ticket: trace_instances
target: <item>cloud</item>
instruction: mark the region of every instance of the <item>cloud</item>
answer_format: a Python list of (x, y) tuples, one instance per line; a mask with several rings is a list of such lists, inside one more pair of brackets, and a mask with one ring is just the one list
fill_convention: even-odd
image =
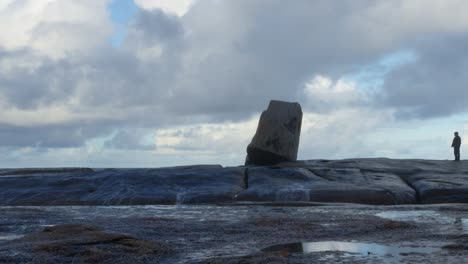
[(466, 111), (468, 103), (468, 90), (465, 88), (468, 82), (468, 78), (465, 73), (468, 71), (468, 56), (466, 52), (466, 47), (468, 44), (468, 37), (465, 35), (453, 34), (447, 34), (439, 35), (438, 39), (434, 40), (429, 43), (417, 43), (418, 59), (401, 67), (396, 69), (386, 76), (383, 91), (383, 103), (399, 109), (398, 116), (401, 118), (426, 118), (446, 116)]
[(153, 9), (159, 9), (164, 11), (165, 12), (177, 15), (178, 16), (183, 16), (188, 11), (195, 0), (135, 0), (136, 4), (140, 6), (141, 8), (146, 9), (152, 10)]
[[(102, 140), (99, 151), (110, 151), (118, 157), (117, 150), (127, 150), (158, 153), (163, 150), (190, 155), (205, 148), (204, 157), (228, 156), (237, 160), (254, 130), (238, 130), (264, 109), (270, 99), (300, 102), (312, 117), (304, 120), (318, 125), (306, 130), (304, 153), (328, 156), (365, 153), (374, 154), (352, 137), (353, 133), (370, 136), (364, 131), (376, 129), (393, 120), (394, 112), (400, 117), (424, 118), (456, 114), (466, 110), (466, 59), (465, 55), (468, 2), (455, 0), (437, 1), (410, 0), (384, 1), (365, 0), (321, 1), (298, 0), (287, 4), (280, 0), (198, 1), (135, 1), (140, 8), (128, 25), (126, 37), (118, 48), (111, 45), (113, 28), (107, 6), (111, 1), (36, 0), (12, 1), (0, 1), (0, 123), (0, 145), (8, 147), (71, 148), (88, 150), (90, 144)], [(368, 91), (369, 82), (365, 79), (348, 78), (364, 70), (383, 71), (378, 63), (382, 58), (408, 49), (418, 56), (416, 60), (403, 63), (377, 76), (382, 84), (376, 84), (375, 94)], [(328, 134), (338, 139), (336, 148), (319, 144)], [(346, 132), (344, 138), (334, 132), (344, 128)], [(146, 141), (150, 135), (156, 135), (154, 143)]]
[(112, 32), (112, 25), (108, 19), (106, 7), (110, 0), (99, 1), (89, 0), (76, 1), (72, 0), (34, 0), (14, 1), (6, 0), (0, 6), (0, 47), (9, 50), (14, 50), (20, 48), (32, 49), (54, 58), (62, 58), (69, 53), (80, 52), (84, 52), (89, 49), (95, 48), (103, 45), (110, 36)]
[(214, 124), (188, 125), (175, 128), (161, 129), (156, 131), (154, 138), (157, 151), (175, 152), (179, 151), (186, 152), (210, 152), (214, 154), (221, 154), (238, 155), (245, 156), (245, 148), (250, 141), (252, 136), (250, 132), (255, 131), (258, 120), (255, 118), (251, 118), (245, 121)]
[(369, 105), (370, 96), (358, 87), (357, 83), (352, 81), (348, 81), (344, 79), (341, 79), (334, 81), (324, 76), (317, 75), (310, 80), (310, 81), (306, 83), (303, 91), (305, 95), (305, 100), (303, 100), (305, 107), (312, 111), (319, 113), (335, 112), (339, 109), (348, 109), (354, 106), (364, 106)]
[(149, 141), (152, 140), (148, 136), (152, 132), (145, 129), (140, 129), (136, 128), (138, 129), (120, 130), (116, 131), (109, 139), (106, 139), (105, 138), (103, 148), (116, 149), (135, 150), (148, 151), (155, 150), (154, 142)]

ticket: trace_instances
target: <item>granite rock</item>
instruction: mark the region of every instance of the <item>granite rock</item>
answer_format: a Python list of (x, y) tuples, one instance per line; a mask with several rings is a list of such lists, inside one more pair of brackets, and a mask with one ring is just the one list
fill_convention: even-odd
[(314, 167), (309, 169), (297, 167), (259, 167), (257, 168), (248, 168), (248, 188), (237, 195), (237, 200), (244, 201), (270, 201), (281, 202), (300, 201), (323, 202), (353, 203), (370, 204), (408, 204), (416, 202), (416, 195), (415, 191), (396, 175), (388, 173), (380, 173), (376, 172), (366, 173), (362, 173), (358, 168), (337, 169), (325, 167)]
[(252, 164), (263, 165), (272, 165), (284, 161), (295, 161), (297, 158), (302, 120), (302, 113), (301, 106), (297, 103), (293, 103), (271, 100), (267, 109), (261, 115), (256, 132), (251, 142), (247, 148), (247, 152), (246, 165)]
[(217, 164), (213, 166), (191, 166), (154, 169), (107, 169), (92, 171), (75, 171), (60, 173), (44, 173), (37, 171), (33, 174), (15, 174), (11, 177), (6, 174), (0, 178), (0, 205), (134, 205), (221, 202), (232, 201), (234, 196), (245, 188), (243, 168), (223, 168)]
[(141, 205), (252, 202), (294, 202), (298, 203), (321, 202), (375, 204), (454, 203), (468, 203), (468, 161), (457, 162), (436, 160), (397, 160), (378, 158), (375, 159), (315, 160), (285, 162), (272, 166), (222, 167), (218, 165), (202, 165), (147, 169), (100, 169), (78, 168), (38, 169), (0, 169), (0, 205), (9, 206), (83, 205)]
[(417, 191), (420, 204), (421, 203), (427, 204), (442, 203), (468, 203), (468, 174), (460, 172), (456, 173), (421, 172), (417, 174), (404, 177), (409, 184)]

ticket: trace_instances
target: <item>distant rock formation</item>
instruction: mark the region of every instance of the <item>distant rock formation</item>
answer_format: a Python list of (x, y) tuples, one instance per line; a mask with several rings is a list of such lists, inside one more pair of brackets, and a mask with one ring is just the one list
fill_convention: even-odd
[(302, 112), (301, 107), (298, 103), (294, 103), (272, 100), (269, 104), (268, 109), (264, 111), (261, 115), (257, 129), (252, 141), (247, 148), (247, 152), (246, 165), (254, 164), (259, 165), (272, 165), (280, 162), (289, 161), (296, 161), (299, 143), (302, 119)]

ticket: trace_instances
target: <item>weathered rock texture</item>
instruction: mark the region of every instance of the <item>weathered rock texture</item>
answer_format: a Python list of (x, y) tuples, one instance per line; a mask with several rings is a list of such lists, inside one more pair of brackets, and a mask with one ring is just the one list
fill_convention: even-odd
[(154, 169), (108, 169), (92, 171), (70, 170), (62, 173), (60, 168), (56, 174), (48, 170), (44, 173), (37, 169), (33, 175), (27, 171), (3, 171), (3, 176), (0, 176), (0, 205), (135, 205), (158, 204), (195, 203), (226, 202), (233, 201), (235, 195), (245, 188), (244, 183), (244, 168), (223, 168), (218, 165), (203, 165), (199, 166), (190, 166)]
[[(347, 176), (341, 176), (339, 181), (356, 181), (354, 186), (369, 187), (374, 186), (378, 184), (386, 190), (390, 191), (395, 198), (406, 203), (411, 200), (410, 193), (407, 188), (410, 187), (415, 191), (416, 199), (415, 203), (464, 203), (468, 202), (468, 161), (454, 162), (445, 160), (398, 160), (382, 158), (375, 159), (354, 159), (330, 161), (326, 160), (314, 160), (280, 164), (277, 166), (288, 167), (300, 167), (307, 168), (319, 175), (322, 167), (337, 171), (343, 174), (343, 170), (356, 169), (365, 176), (358, 182), (356, 178)], [(333, 195), (327, 195), (326, 201), (333, 201)], [(407, 184), (407, 187), (402, 187), (403, 182)], [(348, 188), (347, 191), (352, 190), (355, 188)], [(329, 177), (322, 174), (323, 177)]]
[(297, 103), (293, 103), (271, 100), (267, 110), (262, 113), (259, 122), (256, 132), (251, 142), (247, 148), (247, 152), (246, 165), (252, 164), (263, 165), (272, 165), (284, 161), (295, 161), (297, 157), (300, 135), (302, 119), (302, 113), (301, 106)]
[(121, 259), (129, 262), (132, 261), (150, 258), (156, 261), (161, 256), (169, 253), (170, 249), (167, 245), (154, 241), (141, 240), (126, 234), (121, 234), (109, 233), (102, 231), (99, 227), (79, 224), (66, 224), (43, 228), (43, 232), (33, 233), (28, 235), (11, 243), (23, 248), (27, 244), (35, 254), (37, 263), (104, 263), (111, 259)]
[(467, 172), (449, 173), (446, 173), (426, 171), (417, 174), (404, 177), (411, 186), (418, 191), (420, 201), (423, 203), (468, 203), (468, 176)]
[(268, 168), (262, 167), (248, 169), (248, 184), (249, 188), (238, 195), (238, 200), (253, 201), (302, 201), (325, 202), (353, 203), (374, 204), (407, 204), (416, 202), (416, 192), (397, 176), (391, 173), (375, 172), (362, 172), (357, 168), (338, 169), (320, 166), (318, 167), (312, 166), (308, 168), (287, 168), (276, 167)]
[(396, 160), (382, 159), (354, 159), (330, 161), (326, 160), (312, 160), (280, 163), (274, 166), (223, 167), (216, 165), (205, 165), (152, 169), (42, 169), (0, 170), (0, 205), (132, 205), (253, 202), (328, 202), (374, 204), (454, 203), (468, 203), (468, 161), (459, 162), (426, 160)]

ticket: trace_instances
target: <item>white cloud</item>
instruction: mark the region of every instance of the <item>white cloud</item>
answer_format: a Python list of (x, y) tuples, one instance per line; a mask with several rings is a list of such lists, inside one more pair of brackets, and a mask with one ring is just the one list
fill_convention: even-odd
[(368, 140), (369, 136), (376, 132), (378, 128), (393, 123), (394, 119), (391, 111), (378, 111), (368, 108), (344, 108), (332, 113), (324, 114), (319, 114), (307, 112), (304, 113), (299, 156), (300, 159), (329, 158), (374, 157), (385, 151), (393, 147), (375, 143)]
[(304, 102), (314, 109), (318, 111), (325, 109), (334, 109), (352, 106), (354, 104), (363, 104), (369, 99), (366, 94), (358, 89), (355, 82), (342, 79), (335, 81), (328, 77), (320, 75), (317, 75), (304, 85), (304, 92), (308, 101)]
[(240, 164), (244, 161), (246, 153), (246, 147), (249, 143), (255, 132), (258, 120), (255, 117), (248, 120), (240, 122), (232, 122), (216, 124), (204, 124), (181, 126), (176, 128), (162, 129), (156, 131), (155, 136), (155, 142), (156, 148), (155, 153), (160, 154), (175, 154), (188, 156), (193, 155), (205, 154), (211, 157), (215, 156), (229, 163), (236, 162)]
[(104, 45), (109, 39), (112, 33), (112, 25), (108, 17), (107, 5), (110, 0), (83, 0), (79, 1), (71, 0), (40, 0), (4, 1), (0, 5), (0, 47), (9, 50), (26, 48), (30, 48), (54, 58), (64, 57), (69, 52), (84, 51)]

